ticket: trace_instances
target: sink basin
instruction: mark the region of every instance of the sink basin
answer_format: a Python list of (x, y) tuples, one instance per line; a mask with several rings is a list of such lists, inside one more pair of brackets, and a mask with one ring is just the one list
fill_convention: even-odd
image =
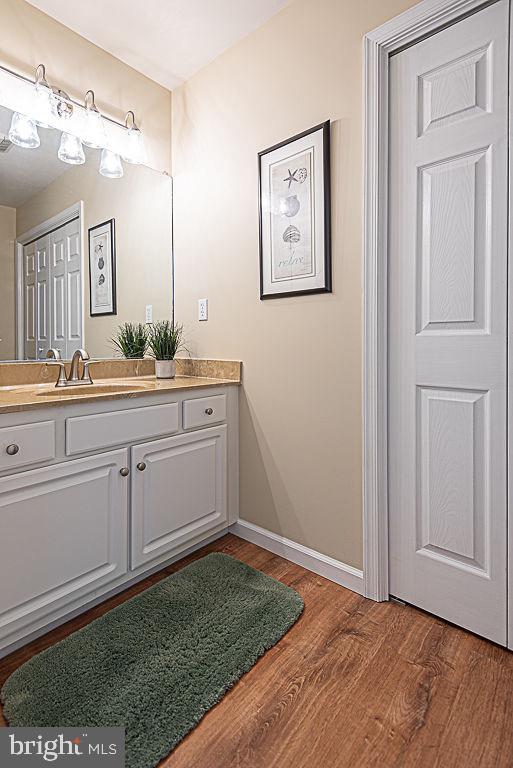
[(84, 396), (89, 395), (110, 394), (120, 393), (126, 390), (133, 391), (138, 391), (148, 389), (149, 383), (137, 383), (119, 382), (121, 383), (104, 384), (80, 385), (65, 387), (54, 388), (39, 392), (37, 396), (56, 398)]

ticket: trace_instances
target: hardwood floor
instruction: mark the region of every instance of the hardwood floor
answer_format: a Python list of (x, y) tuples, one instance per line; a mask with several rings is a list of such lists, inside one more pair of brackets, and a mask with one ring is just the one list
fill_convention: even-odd
[(409, 768), (510, 768), (513, 764), (513, 654), (413, 608), (390, 603), (374, 603), (304, 569), (232, 535), (228, 535), (37, 640), (0, 661), (0, 685), (14, 669), (34, 654), (209, 550), (226, 552), (295, 588), (305, 598), (305, 613), (287, 635), (256, 664), (161, 764), (161, 768), (336, 768), (405, 766)]

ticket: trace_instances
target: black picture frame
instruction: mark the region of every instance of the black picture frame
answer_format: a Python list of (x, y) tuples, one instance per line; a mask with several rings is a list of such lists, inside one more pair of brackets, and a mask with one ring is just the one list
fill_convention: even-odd
[[(263, 300), (332, 292), (332, 265), (331, 242), (331, 174), (330, 151), (330, 119), (307, 130), (293, 136), (258, 153), (259, 212), (259, 251), (260, 273), (260, 299)], [(322, 287), (318, 287), (269, 293), (265, 293), (264, 276), (263, 218), (262, 159), (266, 155), (293, 143), (322, 130), (322, 159), (324, 214), (323, 218), (324, 238), (324, 283)]]
[[(98, 317), (110, 315), (117, 315), (117, 292), (116, 269), (116, 252), (115, 219), (111, 218), (88, 229), (89, 276), (89, 281), (90, 317)], [(111, 308), (107, 311), (95, 311), (93, 307), (92, 278), (91, 262), (92, 258), (91, 247), (91, 235), (97, 230), (105, 228), (109, 228), (111, 248), (108, 257), (110, 261), (111, 287)]]

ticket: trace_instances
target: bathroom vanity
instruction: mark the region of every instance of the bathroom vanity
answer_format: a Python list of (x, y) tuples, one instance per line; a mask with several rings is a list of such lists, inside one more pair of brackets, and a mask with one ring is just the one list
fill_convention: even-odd
[[(165, 565), (225, 530), (238, 516), (238, 388), (241, 364), (228, 361), (180, 360), (175, 380), (156, 381), (154, 363), (140, 351), (117, 345), (127, 325), (142, 326), (173, 319), (172, 181), (165, 169), (128, 162), (120, 165), (114, 177), (102, 163), (102, 153), (86, 145), (81, 163), (62, 154), (63, 125), (57, 130), (43, 128), (38, 134), (39, 147), (9, 141), (0, 172), (0, 241), (3, 268), (0, 330), (0, 655)], [(10, 104), (0, 103), (0, 136), (7, 137), (18, 120)], [(111, 360), (114, 351), (139, 360)], [(188, 327), (185, 342), (194, 342), (195, 327)]]
[(231, 379), (184, 376), (160, 382), (149, 376), (126, 379), (105, 379), (79, 393), (57, 392), (51, 384), (0, 387), (0, 655), (114, 592), (119, 590), (223, 532), (238, 516), (238, 375)]

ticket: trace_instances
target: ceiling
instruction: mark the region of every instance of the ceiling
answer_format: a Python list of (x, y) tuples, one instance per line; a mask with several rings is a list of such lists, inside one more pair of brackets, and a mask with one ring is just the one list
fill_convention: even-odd
[(66, 0), (28, 0), (31, 4), (132, 67), (169, 89), (173, 89), (225, 50), (260, 26), (293, 0), (102, 0), (100, 12), (96, 2), (70, 2)]
[[(60, 161), (57, 156), (60, 138), (60, 134), (53, 130), (38, 129), (42, 145), (36, 149), (24, 149), (12, 144), (6, 152), (0, 152), (0, 205), (17, 208), (22, 205), (32, 196), (48, 186), (48, 184), (71, 167)], [(0, 106), (0, 140), (8, 135), (12, 112)]]

